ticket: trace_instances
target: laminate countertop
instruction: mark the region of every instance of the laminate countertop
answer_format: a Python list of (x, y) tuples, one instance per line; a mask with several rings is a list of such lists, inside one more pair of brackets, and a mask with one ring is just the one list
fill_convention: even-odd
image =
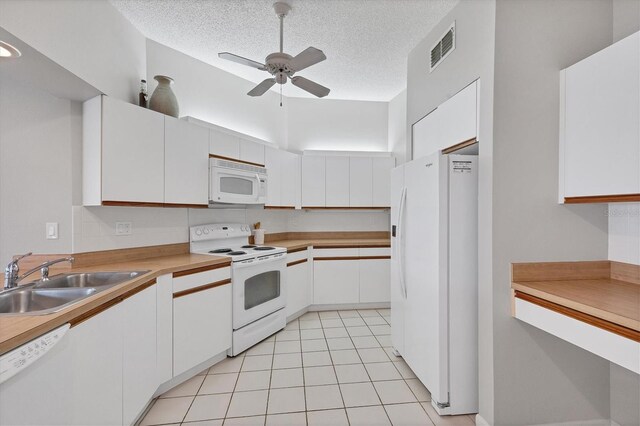
[[(569, 309), (563, 313), (571, 315), (572, 311), (587, 315), (636, 332), (640, 332), (640, 266), (607, 261), (596, 261), (592, 262), (572, 262), (512, 264), (512, 287), (515, 296), (554, 310), (559, 307)], [(550, 302), (551, 305), (544, 306), (539, 300)], [(590, 322), (588, 317), (582, 316), (578, 319)]]
[[(225, 257), (202, 255), (185, 253), (175, 255), (112, 263), (97, 264), (70, 269), (66, 272), (77, 273), (103, 271), (137, 271), (148, 270), (149, 272), (84, 299), (54, 314), (38, 315), (0, 316), (0, 354), (7, 352), (37, 337), (66, 323), (71, 322), (94, 310), (114, 302), (117, 299), (127, 295), (146, 285), (151, 281), (162, 275), (177, 272), (217, 266), (222, 267), (230, 264), (230, 259)], [(29, 282), (28, 278), (25, 283)]]

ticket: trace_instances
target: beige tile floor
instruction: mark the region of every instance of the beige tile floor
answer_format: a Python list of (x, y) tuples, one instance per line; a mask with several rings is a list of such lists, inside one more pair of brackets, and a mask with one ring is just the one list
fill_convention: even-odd
[(431, 406), (429, 392), (418, 380), (404, 361), (392, 354), (390, 335), (390, 313), (388, 309), (311, 312), (289, 323), (285, 329), (234, 358), (228, 358), (164, 394), (156, 400), (139, 425), (155, 425), (218, 426), (223, 425), (310, 425), (367, 425), (406, 425), (467, 426), (474, 425), (473, 416), (454, 416), (440, 417)]

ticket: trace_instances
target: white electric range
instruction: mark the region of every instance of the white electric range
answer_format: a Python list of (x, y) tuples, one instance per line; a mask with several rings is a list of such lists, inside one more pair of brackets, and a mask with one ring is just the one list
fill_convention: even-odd
[(286, 315), (285, 311), (286, 295), (285, 275), (286, 265), (286, 248), (249, 244), (250, 226), (245, 224), (209, 224), (190, 227), (190, 251), (194, 253), (230, 257), (232, 261), (231, 268), (232, 291), (233, 341), (230, 356), (235, 356), (286, 326)]

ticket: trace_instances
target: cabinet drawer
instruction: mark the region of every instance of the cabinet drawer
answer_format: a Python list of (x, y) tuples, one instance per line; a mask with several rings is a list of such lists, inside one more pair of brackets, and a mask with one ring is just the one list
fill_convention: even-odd
[(309, 251), (310, 250), (306, 249), (305, 250), (299, 251), (292, 253), (288, 253), (287, 256), (287, 263), (289, 263), (297, 261), (304, 259), (308, 259), (309, 255)]
[(314, 259), (316, 258), (329, 257), (359, 257), (359, 248), (347, 248), (333, 249), (313, 248), (313, 255)]
[(379, 256), (390, 256), (390, 247), (377, 247), (373, 248), (361, 248), (359, 249), (359, 253), (360, 257)]
[(225, 280), (230, 278), (230, 267), (224, 267), (211, 270), (183, 275), (181, 275), (190, 272), (188, 271), (174, 273), (173, 284), (173, 293), (179, 292), (200, 286), (220, 281)]

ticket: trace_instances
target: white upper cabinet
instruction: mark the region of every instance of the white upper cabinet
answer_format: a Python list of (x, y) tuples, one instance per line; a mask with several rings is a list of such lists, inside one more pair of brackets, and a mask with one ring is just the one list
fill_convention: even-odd
[(164, 116), (156, 112), (104, 96), (100, 96), (87, 101), (83, 105), (83, 205), (99, 205), (111, 201), (119, 202), (164, 203)]
[(240, 159), (240, 140), (237, 136), (221, 131), (212, 129), (210, 130), (209, 149), (210, 154), (232, 159)]
[(265, 165), (265, 145), (255, 142), (243, 139), (240, 139), (240, 160), (243, 161), (260, 165)]
[(325, 166), (325, 157), (321, 156), (302, 156), (302, 207), (325, 207), (325, 175), (326, 171)]
[(349, 157), (339, 157), (326, 157), (326, 206), (329, 207), (348, 207), (350, 198), (349, 193)]
[(561, 83), (560, 152), (560, 202), (571, 201), (564, 198), (578, 197), (624, 195), (640, 195), (640, 33), (636, 33), (566, 69), (561, 72)]
[(266, 147), (265, 152), (265, 166), (267, 169), (268, 184), (267, 189), (267, 199), (266, 206), (282, 206), (282, 199), (283, 167), (284, 159), (281, 151), (277, 149), (269, 147)]
[(301, 164), (300, 155), (282, 150), (283, 155), (282, 160), (282, 172), (283, 174), (281, 182), (281, 206), (290, 207), (300, 208), (301, 204)]
[(372, 206), (377, 207), (391, 207), (390, 196), (391, 188), (390, 183), (391, 179), (390, 175), (391, 171), (395, 166), (395, 157), (374, 157), (372, 160), (372, 167), (373, 171), (372, 176), (373, 183)]
[(208, 201), (209, 130), (203, 127), (167, 116), (165, 120), (165, 192), (164, 199), (165, 203), (172, 204), (207, 205)]
[(351, 157), (349, 160), (349, 191), (350, 195), (349, 202), (349, 207), (360, 207), (373, 206), (373, 159), (369, 157)]
[(470, 84), (413, 125), (412, 130), (412, 136), (413, 158), (416, 159), (470, 140), (477, 139), (478, 119), (478, 81)]

